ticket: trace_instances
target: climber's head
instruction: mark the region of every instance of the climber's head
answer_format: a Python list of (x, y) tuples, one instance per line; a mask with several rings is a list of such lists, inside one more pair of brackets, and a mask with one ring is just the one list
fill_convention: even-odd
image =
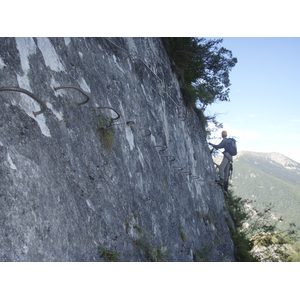
[(227, 136), (227, 132), (226, 131), (222, 131), (222, 138), (226, 138)]

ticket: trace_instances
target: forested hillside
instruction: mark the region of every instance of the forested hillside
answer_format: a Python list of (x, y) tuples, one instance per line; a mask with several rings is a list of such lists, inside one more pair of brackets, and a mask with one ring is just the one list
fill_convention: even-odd
[(283, 219), (279, 227), (282, 229), (288, 227), (289, 223), (294, 222), (299, 232), (300, 230), (300, 164), (278, 153), (266, 153), (244, 152), (240, 152), (234, 161), (234, 168), (232, 184), (236, 195), (248, 199), (255, 200), (255, 206), (259, 208), (264, 207), (271, 202), (274, 206), (273, 211), (277, 217), (282, 215)]

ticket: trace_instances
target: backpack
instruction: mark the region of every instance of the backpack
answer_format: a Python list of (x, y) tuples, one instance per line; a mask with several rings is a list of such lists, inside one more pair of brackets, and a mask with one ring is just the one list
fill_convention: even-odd
[(227, 152), (233, 156), (235, 156), (237, 154), (237, 150), (236, 141), (234, 138), (228, 138), (227, 141), (228, 141), (226, 149)]

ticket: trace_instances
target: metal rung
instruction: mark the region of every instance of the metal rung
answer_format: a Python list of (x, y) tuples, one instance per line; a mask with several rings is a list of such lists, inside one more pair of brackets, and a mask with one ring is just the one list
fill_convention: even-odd
[(83, 102), (78, 103), (77, 101), (77, 104), (78, 106), (84, 104), (88, 102), (90, 98), (84, 91), (79, 88), (71, 86), (62, 86), (58, 87), (54, 87), (52, 88), (56, 91), (60, 89), (71, 88), (71, 89), (75, 89), (79, 91), (88, 98), (86, 99), (88, 100), (86, 100)]
[(46, 104), (35, 96), (35, 95), (30, 92), (26, 90), (21, 88), (7, 87), (2, 87), (1, 89), (0, 87), (0, 92), (3, 91), (11, 91), (20, 92), (26, 94), (32, 98), (40, 104), (42, 105), (42, 109), (40, 111), (36, 112), (32, 112), (35, 117), (40, 114), (44, 112), (47, 108)]

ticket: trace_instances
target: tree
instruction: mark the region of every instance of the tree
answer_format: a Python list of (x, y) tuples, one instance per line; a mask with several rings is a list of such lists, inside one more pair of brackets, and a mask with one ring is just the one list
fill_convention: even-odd
[(197, 103), (204, 112), (207, 105), (212, 103), (218, 100), (223, 101), (229, 101), (229, 85), (230, 87), (229, 73), (237, 62), (237, 58), (234, 58), (231, 51), (219, 46), (223, 39), (207, 40), (205, 38), (185, 37), (168, 37), (162, 38), (164, 45), (181, 85), (183, 96), (187, 106), (195, 108)]
[(280, 230), (277, 227), (278, 223), (282, 221), (282, 217), (275, 218), (273, 211), (272, 213), (273, 205), (270, 203), (264, 208), (260, 210), (253, 207), (253, 201), (234, 196), (232, 191), (228, 189), (228, 193), (225, 197), (225, 201), (232, 220), (235, 226), (229, 226), (235, 247), (235, 254), (237, 261), (291, 261), (294, 259), (296, 251), (291, 246), (297, 241), (298, 237), (296, 232), (294, 223), (290, 223), (288, 229)]
[(251, 245), (249, 239), (244, 231), (243, 232), (244, 225), (250, 217), (250, 215), (247, 209), (247, 200), (234, 196), (232, 191), (229, 189), (227, 194), (225, 197), (226, 206), (230, 215), (233, 225), (229, 219), (227, 219), (227, 222), (234, 245), (234, 251), (235, 257), (238, 262), (252, 262), (256, 260), (253, 257), (250, 252), (251, 250)]

